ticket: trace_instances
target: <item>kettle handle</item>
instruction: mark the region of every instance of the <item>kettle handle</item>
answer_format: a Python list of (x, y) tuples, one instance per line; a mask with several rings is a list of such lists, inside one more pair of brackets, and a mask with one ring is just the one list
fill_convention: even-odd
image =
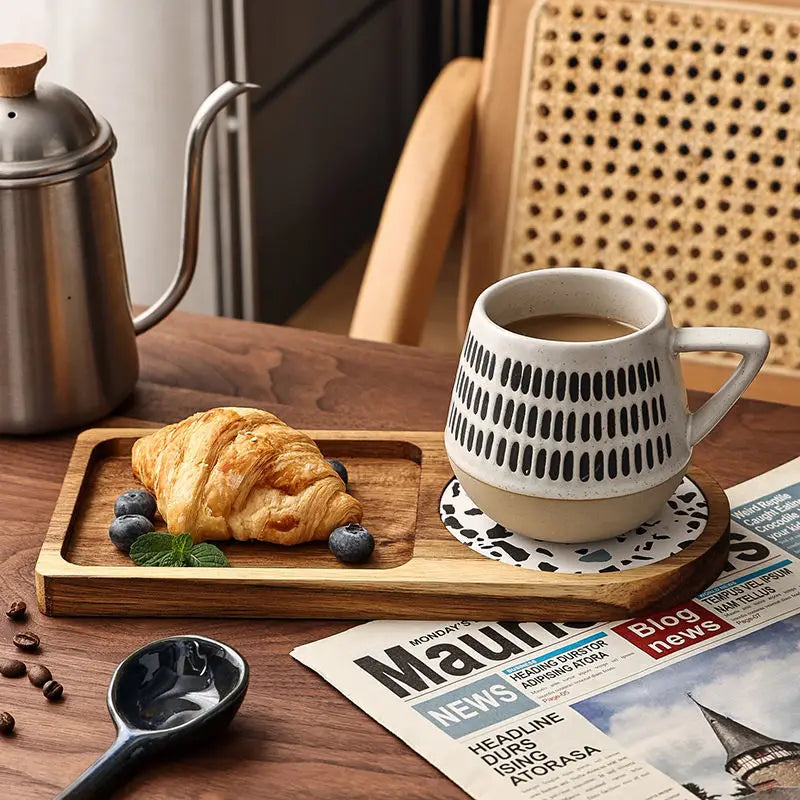
[(195, 271), (198, 251), (200, 200), (204, 145), (209, 128), (219, 111), (234, 97), (250, 89), (259, 87), (255, 84), (243, 82), (226, 81), (214, 90), (201, 104), (192, 121), (186, 145), (183, 205), (183, 224), (181, 242), (181, 254), (178, 268), (169, 287), (155, 303), (133, 319), (134, 328), (137, 335), (146, 331), (162, 320), (177, 306), (189, 287)]

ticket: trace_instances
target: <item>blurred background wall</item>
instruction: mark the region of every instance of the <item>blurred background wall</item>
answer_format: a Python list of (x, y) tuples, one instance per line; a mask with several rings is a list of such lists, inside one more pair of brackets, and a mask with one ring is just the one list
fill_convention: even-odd
[(290, 319), (333, 276), (355, 262), (354, 285), (347, 290), (350, 303), (403, 142), (425, 92), (443, 64), (456, 55), (480, 52), (487, 1), (483, 0), (70, 0), (0, 0), (0, 40), (39, 42), (47, 47), (50, 59), (40, 78), (68, 85), (111, 122), (120, 143), (114, 166), (133, 301), (142, 304), (153, 302), (167, 285), (178, 258), (184, 139), (194, 111), (213, 86), (229, 77), (258, 82), (263, 88), (240, 98), (216, 125), (207, 149), (198, 273), (181, 308), (281, 323)]
[[(183, 149), (186, 130), (197, 106), (211, 88), (213, 66), (209, 59), (210, 16), (205, 2), (185, 0), (0, 0), (0, 38), (4, 41), (34, 41), (48, 48), (48, 62), (39, 79), (63, 84), (81, 96), (96, 113), (109, 119), (120, 144), (113, 162), (132, 297), (136, 303), (151, 303), (165, 290), (178, 259)], [(212, 193), (205, 191), (203, 200), (200, 257), (197, 274), (183, 307), (213, 314), (217, 307), (215, 242), (217, 235)]]

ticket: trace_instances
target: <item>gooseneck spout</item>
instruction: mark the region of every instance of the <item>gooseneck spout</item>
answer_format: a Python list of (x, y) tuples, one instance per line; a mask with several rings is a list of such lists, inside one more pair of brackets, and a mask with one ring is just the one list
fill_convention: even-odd
[(201, 104), (192, 121), (187, 140), (185, 163), (181, 252), (179, 265), (171, 284), (160, 298), (149, 308), (134, 318), (134, 327), (137, 335), (147, 330), (159, 322), (175, 308), (189, 287), (195, 271), (198, 249), (201, 183), (204, 146), (209, 128), (218, 113), (236, 96), (250, 89), (259, 88), (257, 84), (242, 82), (226, 81), (211, 93)]

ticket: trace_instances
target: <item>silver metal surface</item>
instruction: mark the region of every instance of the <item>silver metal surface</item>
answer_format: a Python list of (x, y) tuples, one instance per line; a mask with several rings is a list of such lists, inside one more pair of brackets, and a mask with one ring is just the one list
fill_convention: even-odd
[[(254, 229), (252, 187), (252, 167), (250, 149), (250, 106), (247, 96), (240, 96), (235, 102), (236, 120), (236, 144), (237, 154), (235, 219), (238, 227), (239, 255), (239, 266), (241, 277), (241, 306), (242, 318), (249, 320), (259, 320), (260, 294), (254, 240)], [(233, 33), (234, 79), (244, 80), (247, 70), (246, 23), (245, 0), (233, 0)]]
[(87, 172), (97, 168), (100, 160), (110, 159), (114, 144), (113, 132), (105, 120), (95, 117), (90, 109), (77, 95), (65, 88), (53, 84), (39, 83), (32, 94), (16, 98), (0, 97), (0, 181), (25, 179), (31, 184), (41, 181), (47, 182), (52, 176), (88, 165)]
[[(218, 229), (217, 274), (219, 311), (225, 316), (249, 319), (258, 319), (257, 267), (255, 261), (252, 205), (250, 145), (249, 141), (250, 121), (249, 98), (241, 95), (221, 113), (220, 123), (216, 127), (216, 169), (214, 179), (216, 218)], [(211, 43), (215, 84), (226, 79), (244, 80), (247, 73), (244, 0), (210, 0)]]
[(181, 254), (178, 268), (170, 285), (161, 297), (149, 308), (134, 319), (134, 326), (137, 334), (144, 332), (167, 316), (181, 300), (191, 282), (196, 267), (200, 208), (200, 194), (203, 158), (203, 147), (208, 130), (218, 112), (234, 97), (252, 88), (260, 88), (255, 84), (226, 81), (210, 94), (201, 105), (192, 121), (186, 146), (183, 209), (183, 226), (181, 240)]
[[(221, 122), (215, 128), (215, 169), (211, 179), (214, 196), (214, 208), (217, 227), (215, 262), (215, 273), (217, 293), (217, 312), (227, 317), (240, 317), (241, 299), (239, 273), (237, 260), (238, 246), (238, 229), (235, 223), (235, 166), (233, 162), (231, 135), (225, 122), (229, 109), (221, 111)], [(231, 10), (229, 0), (208, 0), (210, 11), (210, 47), (212, 54), (213, 83), (217, 84), (231, 77), (233, 73), (230, 40), (230, 22)]]
[[(201, 106), (192, 123), (187, 143), (182, 244), (179, 268), (169, 288), (154, 306), (132, 321), (117, 207), (110, 160), (116, 145), (111, 128), (66, 90), (53, 91), (53, 108), (46, 113), (36, 106), (47, 91), (14, 100), (2, 99), (0, 126), (1, 173), (0, 182), (0, 433), (41, 433), (85, 424), (109, 413), (132, 391), (139, 373), (135, 335), (160, 321), (177, 305), (190, 283), (196, 263), (203, 144), (214, 116), (228, 101), (253, 85), (228, 82), (213, 92)], [(5, 106), (30, 102), (31, 106), (17, 105), (12, 118)], [(20, 126), (6, 138), (7, 126), (19, 122)], [(30, 128), (28, 143), (16, 132)], [(66, 116), (59, 125), (54, 115), (59, 109)], [(51, 173), (44, 172), (44, 164), (60, 166)], [(102, 150), (90, 150), (102, 139)], [(27, 160), (11, 161), (16, 155)]]
[(93, 172), (53, 185), (8, 189), (0, 187), (0, 433), (40, 433), (83, 424), (107, 414), (131, 392), (138, 375), (138, 360), (127, 290), (125, 267), (110, 163)]

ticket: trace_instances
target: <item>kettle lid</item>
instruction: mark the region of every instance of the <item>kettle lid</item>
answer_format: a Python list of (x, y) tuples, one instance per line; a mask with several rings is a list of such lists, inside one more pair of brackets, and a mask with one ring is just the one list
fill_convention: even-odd
[(111, 128), (105, 120), (95, 116), (87, 105), (76, 94), (61, 86), (36, 81), (38, 71), (47, 63), (46, 49), (36, 44), (12, 43), (0, 45), (0, 180), (47, 178), (113, 155), (116, 143)]

